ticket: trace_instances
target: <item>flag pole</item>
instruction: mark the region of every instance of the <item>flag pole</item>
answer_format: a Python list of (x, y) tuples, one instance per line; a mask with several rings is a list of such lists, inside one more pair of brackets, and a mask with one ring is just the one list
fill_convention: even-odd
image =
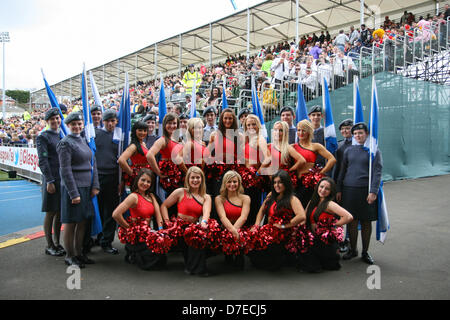
[(374, 84), (375, 78), (373, 75), (372, 80), (372, 85), (371, 104), (370, 120), (369, 127), (369, 175), (369, 183), (368, 187), (369, 187), (368, 191), (370, 195), (370, 190), (372, 178), (372, 155), (370, 151), (370, 149), (372, 146), (372, 134), (370, 134), (370, 131), (373, 130), (373, 119), (374, 109), (373, 111), (374, 105), (374, 97), (375, 91)]

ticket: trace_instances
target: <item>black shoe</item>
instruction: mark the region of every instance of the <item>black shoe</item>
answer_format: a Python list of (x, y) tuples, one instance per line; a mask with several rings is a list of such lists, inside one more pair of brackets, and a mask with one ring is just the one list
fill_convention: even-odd
[(373, 259), (368, 252), (363, 252), (362, 255), (361, 259), (368, 264), (372, 265), (373, 263), (374, 265), (374, 261)]
[(75, 257), (69, 257), (64, 259), (66, 265), (71, 266), (78, 266), (80, 269), (85, 267), (85, 265)]
[(63, 256), (63, 253), (57, 250), (57, 248), (51, 247), (47, 247), (45, 250), (45, 254), (53, 256)]
[(191, 273), (188, 269), (184, 269), (184, 273), (188, 275), (193, 275), (193, 273)]
[(348, 240), (344, 240), (339, 246), (340, 247), (339, 250), (340, 253), (345, 253), (349, 251), (347, 250), (351, 249), (349, 247), (349, 242)]
[(81, 256), (76, 256), (77, 260), (84, 264), (95, 264), (95, 261), (91, 259), (90, 259), (85, 255), (79, 255)]
[(112, 254), (115, 255), (119, 253), (118, 249), (114, 248), (110, 245), (108, 246), (106, 246), (102, 247), (102, 250), (106, 253)]
[(358, 256), (358, 251), (356, 250), (352, 250), (350, 249), (347, 253), (343, 255), (343, 260), (348, 260), (353, 258), (357, 256)]
[(56, 250), (62, 254), (63, 255), (67, 254), (66, 253), (65, 249), (59, 244), (56, 246)]

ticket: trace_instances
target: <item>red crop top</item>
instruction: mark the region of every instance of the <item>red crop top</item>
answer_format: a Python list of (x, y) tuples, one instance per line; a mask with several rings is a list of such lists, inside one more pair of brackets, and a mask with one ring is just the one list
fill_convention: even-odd
[[(272, 166), (274, 166), (276, 164), (280, 165), (279, 166), (279, 168), (285, 168), (289, 167), (289, 166), (282, 163), (281, 154), (281, 153), (273, 144), (269, 144), (268, 147), (269, 150), (271, 154), (272, 162)], [(277, 163), (275, 162), (278, 161)]]
[(144, 155), (141, 155), (137, 150), (130, 158), (130, 159), (133, 165), (143, 164), (147, 164), (148, 162), (146, 156), (148, 149), (143, 145), (141, 145)]
[[(228, 157), (234, 161), (236, 157), (235, 146), (234, 142), (226, 137), (224, 137), (220, 135), (219, 135), (215, 137), (214, 145), (215, 155), (216, 159), (220, 161), (227, 162)], [(232, 155), (232, 157), (229, 156)]]
[(252, 164), (260, 163), (262, 158), (264, 157), (261, 152), (260, 148), (254, 149), (256, 148), (251, 147), (248, 142), (246, 143), (245, 144), (245, 149), (244, 151), (245, 159), (253, 161), (252, 162)]
[(311, 211), (310, 219), (310, 223), (312, 224), (316, 224), (318, 221), (332, 218), (336, 217), (334, 215), (326, 212), (322, 212), (319, 217), (317, 221), (314, 220), (314, 214), (317, 208), (318, 207), (314, 208), (312, 212)]
[(311, 163), (315, 163), (317, 156), (317, 155), (314, 151), (301, 147), (297, 142), (294, 146), (295, 150), (298, 152), (305, 158), (306, 162)]
[(146, 199), (141, 195), (139, 193), (135, 193), (138, 195), (138, 202), (135, 208), (131, 208), (129, 209), (131, 217), (134, 218), (141, 218), (148, 219), (152, 217), (154, 215), (155, 211), (153, 203), (152, 203)]
[(208, 158), (210, 156), (209, 149), (200, 143), (194, 140), (193, 143), (193, 147), (192, 149), (187, 151), (188, 153), (189, 154), (183, 156), (185, 157), (185, 163), (190, 164), (200, 164), (202, 163), (202, 159), (204, 160)]
[(178, 213), (196, 218), (199, 218), (203, 213), (203, 204), (197, 201), (194, 197), (190, 198), (187, 197), (187, 193), (185, 189), (183, 199), (179, 202), (177, 206), (178, 208)]
[(238, 206), (232, 203), (227, 199), (224, 204), (224, 209), (227, 217), (230, 221), (234, 221), (238, 220), (241, 215), (242, 210), (242, 206)]
[(165, 148), (160, 150), (160, 155), (161, 153), (162, 160), (171, 160), (172, 158), (172, 154), (174, 155), (178, 154), (182, 147), (182, 145), (172, 140), (169, 140), (169, 141)]

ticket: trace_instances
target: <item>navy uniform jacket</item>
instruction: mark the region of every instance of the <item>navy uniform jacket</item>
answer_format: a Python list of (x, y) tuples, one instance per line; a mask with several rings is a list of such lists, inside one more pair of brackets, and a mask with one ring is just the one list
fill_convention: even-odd
[(336, 164), (335, 164), (332, 177), (333, 177), (334, 181), (337, 181), (339, 175), (340, 167), (342, 163), (343, 155), (345, 151), (348, 147), (352, 145), (352, 138), (347, 138), (338, 142), (338, 148), (337, 148), (335, 156), (336, 160)]
[[(350, 145), (344, 152), (337, 183), (337, 191), (341, 192), (344, 186), (351, 187), (368, 187), (369, 181), (369, 153), (368, 149), (361, 145)], [(369, 191), (371, 193), (377, 194), (381, 183), (382, 169), (382, 161), (381, 152), (377, 150), (372, 166), (372, 179)]]
[(217, 125), (212, 126), (214, 127), (209, 127), (207, 124), (204, 129), (203, 140), (204, 141), (206, 145), (208, 145), (211, 133), (219, 129)]
[(61, 178), (60, 179), (59, 166), (60, 168), (58, 154), (56, 149), (59, 142), (61, 140), (59, 132), (57, 132), (50, 130), (46, 130), (37, 136), (36, 141), (36, 145), (38, 154), (39, 162), (39, 167), (47, 183), (59, 182)]
[(59, 158), (61, 181), (68, 191), (70, 198), (73, 199), (80, 196), (78, 189), (80, 187), (88, 187), (100, 189), (99, 185), (97, 168), (95, 158), (94, 156), (93, 169), (91, 166), (92, 153), (84, 137), (69, 134), (60, 141), (57, 146), (57, 150)]
[[(324, 141), (324, 128), (322, 127), (319, 128), (314, 130), (314, 137), (312, 141), (314, 143), (319, 143), (325, 146)], [(315, 164), (321, 166), (319, 167), (324, 167), (326, 164), (326, 160), (319, 154), (318, 153)]]
[(119, 167), (118, 162), (118, 147), (120, 146), (112, 141), (114, 132), (109, 132), (102, 128), (98, 129), (98, 127), (95, 131), (95, 137), (96, 151), (95, 156), (97, 164), (98, 174), (104, 175), (113, 174), (118, 174)]

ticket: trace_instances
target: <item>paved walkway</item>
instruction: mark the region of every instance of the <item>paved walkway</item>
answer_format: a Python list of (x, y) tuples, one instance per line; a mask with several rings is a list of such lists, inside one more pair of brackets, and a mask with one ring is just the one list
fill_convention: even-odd
[(115, 256), (108, 255), (95, 248), (90, 256), (97, 262), (81, 270), (80, 289), (68, 290), (67, 283), (70, 276), (62, 259), (44, 255), (45, 239), (39, 238), (0, 249), (0, 299), (156, 299), (167, 300), (190, 299), (194, 300), (223, 299), (231, 300), (312, 299), (450, 299), (450, 250), (450, 211), (450, 175), (436, 177), (386, 183), (385, 191), (391, 226), (385, 245), (376, 242), (374, 233), (370, 251), (374, 258), (380, 274), (380, 289), (369, 289), (367, 283), (376, 286), (373, 270), (368, 272), (368, 266), (358, 258), (342, 262), (342, 270), (315, 274), (298, 273), (291, 267), (276, 273), (265, 272), (255, 269), (247, 262), (244, 272), (235, 272), (224, 265), (222, 256), (213, 257), (208, 262), (210, 268), (219, 274), (209, 278), (200, 278), (184, 274), (181, 254), (169, 254), (168, 271), (143, 271), (123, 261), (124, 254), (123, 245), (117, 241), (113, 244), (120, 249), (120, 254)]

